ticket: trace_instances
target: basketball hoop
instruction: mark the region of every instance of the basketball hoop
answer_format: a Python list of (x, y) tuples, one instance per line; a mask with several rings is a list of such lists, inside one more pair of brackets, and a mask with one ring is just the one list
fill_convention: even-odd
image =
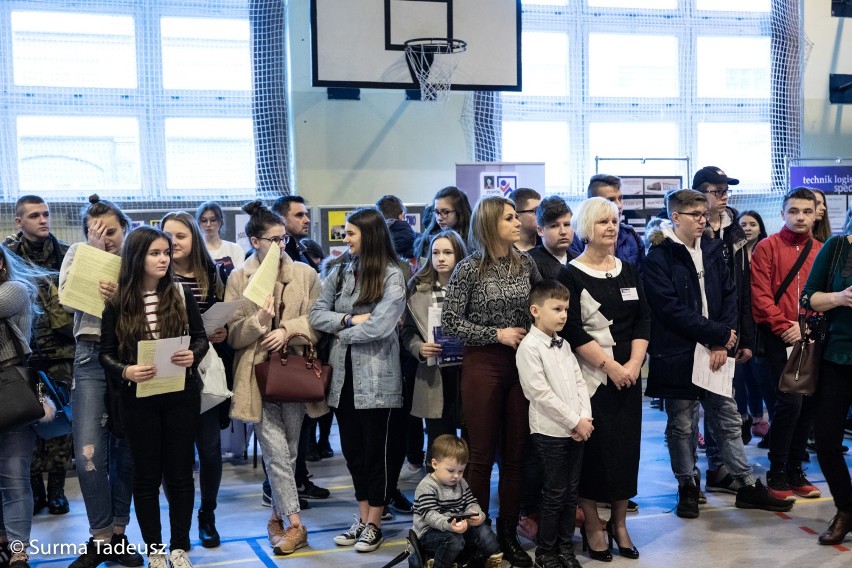
[(448, 101), (452, 78), (458, 64), (458, 59), (454, 56), (465, 51), (467, 46), (466, 41), (450, 38), (415, 38), (404, 42), (406, 59), (413, 81), (419, 85), (421, 93), (421, 100), (439, 103), (444, 103)]

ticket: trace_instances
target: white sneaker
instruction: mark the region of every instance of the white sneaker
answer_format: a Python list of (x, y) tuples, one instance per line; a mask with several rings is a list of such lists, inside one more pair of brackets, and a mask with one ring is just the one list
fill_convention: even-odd
[(180, 549), (176, 549), (171, 551), (169, 561), (171, 568), (193, 568), (191, 561), (189, 559), (186, 551)]
[(367, 524), (362, 531), (358, 540), (355, 544), (355, 550), (359, 552), (371, 552), (376, 550), (383, 542), (383, 534), (380, 528), (372, 523), (367, 523)]
[(168, 568), (167, 556), (163, 553), (153, 553), (148, 555), (148, 568)]
[(398, 480), (407, 482), (418, 483), (426, 475), (425, 469), (421, 466), (414, 465), (407, 461), (402, 467)]
[(355, 521), (348, 530), (334, 537), (335, 544), (339, 546), (350, 546), (355, 545), (358, 541), (365, 527), (361, 520), (355, 517)]

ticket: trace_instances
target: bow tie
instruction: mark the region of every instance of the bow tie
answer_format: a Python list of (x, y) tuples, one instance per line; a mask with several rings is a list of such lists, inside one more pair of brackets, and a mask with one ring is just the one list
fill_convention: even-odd
[(564, 340), (565, 339), (553, 337), (549, 346), (550, 347), (554, 347), (561, 348), (563, 344)]

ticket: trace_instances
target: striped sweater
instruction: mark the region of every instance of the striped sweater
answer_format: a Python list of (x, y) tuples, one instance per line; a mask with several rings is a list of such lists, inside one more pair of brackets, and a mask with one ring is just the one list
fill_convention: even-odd
[(427, 475), (420, 482), (415, 490), (414, 511), (414, 530), (420, 538), (429, 530), (450, 531), (449, 520), (451, 516), (459, 514), (482, 513), (481, 508), (472, 493), (466, 481), (462, 479), (455, 485), (451, 486), (442, 484), (431, 475)]

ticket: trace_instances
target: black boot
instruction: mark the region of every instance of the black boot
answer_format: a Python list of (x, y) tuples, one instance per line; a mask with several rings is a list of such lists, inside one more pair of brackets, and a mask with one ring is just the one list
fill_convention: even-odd
[(504, 560), (508, 561), (513, 566), (521, 568), (530, 568), (534, 565), (531, 557), (524, 551), (519, 542), (517, 536), (517, 530), (518, 518), (497, 517), (497, 537), (500, 548), (504, 555)]
[(33, 514), (35, 515), (45, 509), (48, 505), (47, 497), (42, 474), (31, 475), (31, 486), (33, 494)]
[(64, 469), (59, 471), (53, 471), (49, 472), (48, 477), (47, 491), (48, 495), (48, 505), (49, 513), (53, 515), (61, 515), (66, 514), (70, 511), (69, 503), (64, 493), (66, 473)]
[(214, 548), (220, 546), (220, 536), (215, 526), (215, 516), (213, 512), (206, 512), (199, 509), (198, 516), (198, 522), (199, 538), (203, 547), (206, 548)]

